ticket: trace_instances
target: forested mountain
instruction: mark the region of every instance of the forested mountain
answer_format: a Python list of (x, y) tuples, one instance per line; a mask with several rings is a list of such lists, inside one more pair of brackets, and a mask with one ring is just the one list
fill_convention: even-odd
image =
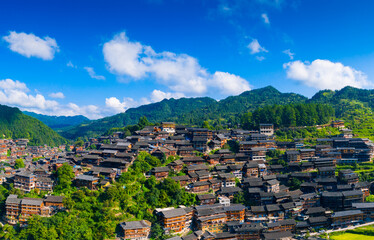
[[(264, 109), (259, 112), (269, 111), (270, 107), (274, 105), (278, 105), (276, 113), (280, 110), (279, 106), (284, 105), (307, 103), (302, 106), (314, 113), (314, 110), (310, 110), (314, 104), (318, 104), (317, 113), (324, 110), (323, 117), (314, 118), (310, 116), (310, 120), (297, 120), (296, 126), (312, 124), (313, 122), (320, 123), (326, 122), (326, 118), (342, 118), (346, 120), (348, 124), (353, 124), (352, 115), (359, 115), (365, 111), (366, 116), (374, 107), (374, 90), (359, 89), (351, 87), (346, 87), (338, 91), (327, 90), (319, 91), (310, 99), (301, 95), (293, 93), (281, 93), (273, 87), (269, 86), (267, 87), (244, 92), (237, 96), (231, 96), (220, 101), (209, 98), (188, 98), (163, 100), (163, 101), (130, 109), (123, 113), (101, 119), (94, 121), (89, 121), (61, 132), (64, 137), (72, 139), (79, 137), (86, 137), (97, 136), (105, 133), (108, 129), (121, 127), (138, 123), (139, 118), (143, 116), (147, 117), (149, 121), (155, 123), (163, 121), (173, 121), (180, 124), (185, 124), (191, 126), (202, 126), (204, 122), (208, 122), (210, 126), (217, 129), (231, 127), (239, 127), (243, 116), (249, 112), (253, 113), (257, 109)], [(286, 126), (289, 124), (281, 122), (276, 126)], [(282, 111), (288, 112), (289, 108), (284, 108)], [(332, 108), (326, 107), (325, 105), (331, 106)], [(356, 109), (361, 109), (361, 111), (356, 111)], [(295, 117), (301, 119), (299, 115)]]
[(327, 103), (333, 105), (336, 109), (336, 113), (337, 117), (343, 115), (345, 111), (345, 105), (350, 101), (354, 101), (362, 103), (365, 107), (374, 108), (374, 90), (370, 89), (371, 90), (365, 89), (361, 89), (350, 87), (349, 86), (339, 90), (334, 91), (330, 90), (326, 90), (320, 91), (313, 96), (310, 100), (310, 102), (319, 103)]
[(9, 138), (26, 138), (30, 140), (30, 145), (39, 145), (46, 144), (50, 146), (56, 146), (62, 144), (66, 142), (66, 140), (50, 128), (40, 121), (32, 117), (26, 115), (21, 112), (18, 108), (14, 108), (2, 105), (0, 105), (0, 137)]
[(109, 129), (138, 123), (140, 117), (145, 116), (150, 122), (173, 121), (180, 124), (186, 124), (190, 126), (201, 126), (203, 122), (209, 120), (210, 124), (216, 128), (234, 126), (240, 123), (240, 119), (242, 114), (248, 111), (252, 111), (262, 106), (277, 104), (287, 104), (297, 102), (304, 102), (308, 99), (302, 95), (291, 93), (282, 93), (270, 86), (263, 88), (245, 92), (237, 96), (232, 96), (220, 101), (209, 98), (187, 98), (163, 100), (163, 101), (130, 109), (123, 113), (97, 120), (88, 122), (61, 132), (61, 135), (67, 138), (74, 139), (78, 137), (87, 137), (96, 136), (104, 133)]
[(169, 121), (167, 120), (179, 122), (177, 117), (196, 109), (200, 109), (216, 103), (216, 100), (206, 97), (204, 98), (183, 98), (176, 100), (174, 99), (164, 100), (160, 102), (141, 106), (136, 108), (128, 109), (125, 113), (121, 113), (113, 116), (100, 119), (84, 123), (61, 132), (61, 135), (72, 140), (78, 137), (86, 137), (97, 136), (103, 134), (110, 129), (138, 123), (141, 116), (146, 116), (150, 122)]
[(39, 120), (51, 128), (56, 130), (62, 128), (75, 126), (90, 120), (86, 117), (81, 115), (73, 116), (52, 116), (44, 115), (26, 111), (22, 112), (27, 115), (35, 118)]

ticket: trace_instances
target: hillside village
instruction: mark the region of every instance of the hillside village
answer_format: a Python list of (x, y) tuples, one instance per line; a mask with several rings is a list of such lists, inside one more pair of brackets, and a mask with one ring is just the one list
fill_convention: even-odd
[(135, 164), (139, 156), (146, 153), (160, 160), (162, 164), (142, 173), (146, 178), (162, 182), (168, 179), (177, 182), (181, 188), (195, 198), (192, 206), (167, 207), (151, 209), (155, 222), (146, 219), (131, 220), (118, 223), (116, 234), (118, 239), (150, 239), (156, 222), (160, 224), (164, 235), (174, 240), (213, 239), (289, 239), (328, 229), (335, 229), (370, 222), (373, 218), (374, 202), (365, 202), (372, 189), (372, 184), (355, 170), (369, 168), (374, 154), (374, 144), (368, 139), (354, 137), (351, 130), (345, 128), (344, 121), (332, 121), (331, 126), (340, 130), (341, 134), (330, 138), (315, 139), (315, 144), (307, 144), (301, 139), (287, 142), (279, 141), (274, 137), (274, 124), (260, 124), (260, 128), (255, 130), (232, 129), (215, 131), (204, 128), (193, 128), (177, 125), (172, 122), (163, 122), (158, 126), (147, 126), (130, 136), (121, 131), (98, 138), (92, 138), (80, 145), (55, 147), (41, 146), (28, 146), (26, 139), (8, 140), (1, 140), (0, 145), (1, 172), (0, 181), (4, 186), (12, 187), (24, 193), (44, 192), (43, 198), (23, 197), (13, 193), (6, 197), (3, 221), (11, 225), (20, 224), (27, 225), (28, 219), (36, 214), (45, 218), (69, 209), (66, 205), (64, 194), (55, 195), (54, 190), (59, 180), (56, 174), (59, 168), (68, 165), (73, 169), (74, 177), (72, 181), (74, 187), (92, 190), (108, 189), (116, 182)]

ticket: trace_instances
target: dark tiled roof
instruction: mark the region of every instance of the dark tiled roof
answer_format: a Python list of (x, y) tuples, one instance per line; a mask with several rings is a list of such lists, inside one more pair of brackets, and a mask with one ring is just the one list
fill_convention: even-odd
[(123, 228), (121, 229), (137, 229), (149, 227), (151, 226), (149, 222), (144, 220), (140, 220), (142, 221), (138, 221), (124, 222), (119, 225)]

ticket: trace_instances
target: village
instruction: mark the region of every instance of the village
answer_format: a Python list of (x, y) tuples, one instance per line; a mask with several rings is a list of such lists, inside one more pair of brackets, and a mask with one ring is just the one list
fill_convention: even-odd
[[(5, 215), (1, 217), (8, 224), (27, 224), (27, 219), (34, 215), (49, 217), (59, 211), (64, 211), (64, 196), (52, 196), (56, 180), (53, 173), (66, 163), (72, 166), (74, 171), (73, 185), (78, 188), (87, 188), (94, 191), (100, 188), (107, 188), (132, 166), (139, 153), (146, 152), (160, 159), (174, 156), (176, 160), (169, 163), (165, 166), (153, 168), (143, 174), (148, 178), (152, 176), (160, 182), (169, 177), (177, 182), (188, 192), (196, 195), (197, 205), (163, 208), (157, 208), (153, 212), (162, 226), (164, 233), (174, 235), (171, 240), (218, 239), (290, 239), (329, 229), (336, 229), (370, 222), (374, 220), (374, 202), (365, 202), (370, 194), (372, 183), (360, 180), (359, 174), (349, 168), (340, 167), (362, 164), (371, 164), (374, 153), (374, 145), (370, 140), (354, 137), (351, 130), (345, 128), (344, 121), (332, 121), (331, 126), (340, 130), (340, 135), (316, 140), (316, 144), (305, 144), (302, 138), (291, 141), (276, 141), (273, 124), (261, 124), (258, 130), (247, 130), (237, 129), (216, 131), (205, 128), (193, 128), (177, 125), (172, 122), (163, 122), (158, 126), (148, 126), (138, 131), (135, 135), (125, 136), (124, 132), (115, 132), (109, 136), (88, 139), (83, 146), (62, 146), (53, 148), (46, 146), (28, 146), (28, 141), (24, 139), (10, 140), (0, 140), (0, 152), (1, 166), (0, 182), (4, 185), (12, 184), (14, 188), (26, 193), (37, 190), (48, 192), (43, 198), (20, 198), (12, 193), (5, 201)], [(145, 219), (139, 221), (126, 221), (119, 224), (118, 239), (150, 239), (151, 223)], [(24, 163), (21, 167), (16, 165), (19, 158)], [(243, 197), (246, 203), (237, 201), (239, 195)]]

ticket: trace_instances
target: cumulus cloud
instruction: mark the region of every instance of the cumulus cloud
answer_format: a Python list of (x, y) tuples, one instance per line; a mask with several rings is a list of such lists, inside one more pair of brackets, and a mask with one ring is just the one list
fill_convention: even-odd
[(253, 54), (251, 55), (263, 52), (268, 52), (265, 48), (260, 45), (257, 39), (253, 39), (251, 43), (249, 43), (247, 47), (250, 49), (250, 53)]
[[(21, 108), (19, 109), (23, 110), (30, 111), (41, 114), (61, 116), (65, 116), (84, 115), (92, 119), (103, 117), (104, 113), (98, 107), (93, 105), (83, 106), (79, 106), (73, 103), (66, 104), (62, 104), (54, 100), (48, 99), (40, 93), (31, 93), (26, 84), (17, 80), (5, 79), (0, 81), (0, 104)], [(59, 98), (63, 98), (64, 96), (62, 92), (50, 93), (48, 97)]]
[(4, 91), (11, 90), (16, 90), (29, 91), (25, 83), (20, 82), (17, 80), (15, 81), (11, 79), (7, 79), (3, 80), (0, 80), (0, 89)]
[(117, 98), (115, 97), (105, 98), (105, 105), (108, 109), (107, 112), (110, 113), (118, 113), (125, 112), (127, 109), (150, 103), (146, 98), (143, 98), (138, 101), (135, 100), (131, 98), (125, 97), (122, 102)]
[(55, 53), (59, 51), (59, 48), (55, 39), (48, 37), (41, 38), (31, 33), (29, 34), (23, 33), (25, 32), (18, 33), (14, 31), (10, 31), (9, 35), (3, 37), (4, 40), (9, 43), (9, 49), (22, 55), (29, 58), (34, 57), (40, 58), (44, 60), (53, 60)]
[(171, 98), (178, 99), (186, 96), (182, 93), (177, 93), (179, 92), (174, 93), (170, 92), (164, 92), (160, 90), (156, 90), (155, 88), (151, 94), (151, 101), (154, 102), (158, 102), (163, 100), (164, 99), (169, 99)]
[(221, 92), (221, 93), (226, 94), (232, 95), (235, 94), (239, 94), (243, 92), (243, 91), (247, 91), (251, 89), (251, 88), (248, 82), (244, 79), (236, 75), (225, 72), (216, 72), (213, 77), (213, 80)]
[(48, 95), (52, 98), (60, 99), (64, 99), (65, 97), (63, 93), (61, 92), (54, 92), (56, 93), (51, 93)]
[(168, 99), (173, 98), (178, 99), (186, 96), (182, 93), (176, 92), (164, 92), (160, 90), (154, 89), (151, 93), (148, 99), (144, 97), (139, 100), (134, 100), (133, 98), (125, 97), (121, 100), (115, 97), (106, 98), (105, 101), (105, 107), (108, 108), (104, 111), (108, 114), (115, 114), (125, 112), (127, 109), (136, 107), (147, 104), (158, 102), (163, 100), (164, 99)]
[(84, 68), (87, 72), (91, 78), (99, 80), (103, 80), (107, 79), (105, 77), (101, 75), (97, 75), (93, 68), (91, 67), (84, 67)]
[(53, 92), (47, 95), (48, 97), (57, 99), (53, 100), (47, 98), (40, 93), (37, 92), (33, 93), (29, 89), (26, 84), (17, 80), (5, 79), (0, 81), (0, 104), (17, 107), (23, 110), (34, 112), (40, 114), (59, 116), (68, 116), (83, 115), (91, 119), (97, 119), (106, 116), (124, 112), (128, 109), (136, 107), (154, 102), (158, 102), (164, 99), (185, 97), (183, 93), (175, 92), (164, 92), (160, 90), (153, 90), (148, 98), (142, 98), (137, 100), (127, 97), (125, 97), (121, 100), (115, 97), (110, 97), (105, 99), (105, 106), (101, 107), (94, 105), (85, 105), (81, 106), (71, 102), (63, 104), (57, 100), (65, 98), (64, 94), (61, 92)]
[(44, 109), (55, 107), (58, 103), (56, 101), (46, 100), (44, 96), (40, 94), (33, 95), (27, 93), (29, 90), (25, 84), (18, 81), (14, 81), (10, 79), (6, 79), (4, 80), (0, 80), (0, 103), (8, 105), (13, 105), (27, 107), (34, 107)]
[(345, 66), (339, 62), (333, 62), (326, 60), (317, 59), (311, 63), (307, 62), (295, 61), (284, 64), (283, 66), (287, 74), (287, 78), (295, 80), (304, 84), (308, 86), (313, 87), (317, 89), (330, 89), (335, 90), (340, 89), (346, 86), (350, 86), (360, 88), (365, 87), (369, 87), (373, 86), (373, 83), (367, 80), (367, 76), (362, 72), (355, 69), (349, 66)]
[(130, 41), (124, 32), (122, 32), (109, 41), (104, 44), (103, 49), (104, 58), (107, 64), (109, 71), (119, 76), (127, 76), (133, 79), (143, 79), (147, 77), (153, 77), (159, 83), (166, 86), (175, 92), (188, 93), (194, 95), (201, 95), (205, 93), (210, 89), (216, 87), (211, 80), (214, 74), (211, 74), (199, 64), (197, 59), (186, 54), (178, 54), (166, 51), (158, 53), (149, 46), (143, 45), (138, 42)]
[(283, 53), (289, 56), (290, 60), (293, 60), (294, 58), (295, 53), (292, 53), (290, 49), (287, 49), (283, 51)]
[(267, 14), (266, 13), (262, 13), (261, 16), (261, 17), (265, 24), (270, 24), (270, 22)]

